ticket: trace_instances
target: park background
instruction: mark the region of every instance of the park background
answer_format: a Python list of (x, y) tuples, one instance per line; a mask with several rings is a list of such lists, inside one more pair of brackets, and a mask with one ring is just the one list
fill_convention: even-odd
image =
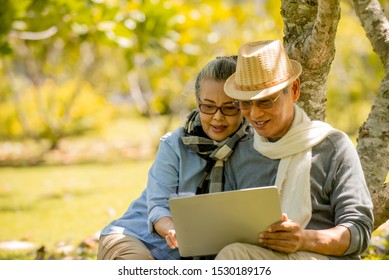
[[(217, 56), (236, 54), (239, 46), (245, 42), (266, 39), (283, 39), (283, 23), (280, 14), (280, 1), (238, 1), (197, 1), (51, 0), (34, 0), (14, 1), (0, 0), (0, 228), (0, 259), (95, 259), (97, 234), (107, 223), (121, 215), (144, 188), (150, 166), (161, 136), (179, 125), (187, 113), (195, 107), (193, 85), (196, 74), (207, 62)], [(384, 74), (381, 62), (374, 52), (349, 2), (343, 1), (336, 42), (336, 55), (328, 78), (326, 120), (335, 127), (345, 131), (355, 143), (359, 129), (368, 115)], [(374, 235), (366, 258), (388, 258), (389, 234), (386, 230), (378, 230)], [(380, 1), (384, 8), (388, 1)]]

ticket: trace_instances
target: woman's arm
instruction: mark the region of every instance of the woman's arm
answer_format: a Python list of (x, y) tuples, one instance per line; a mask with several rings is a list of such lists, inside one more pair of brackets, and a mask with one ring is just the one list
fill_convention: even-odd
[[(154, 161), (149, 171), (148, 177), (147, 188), (148, 223), (150, 233), (155, 233), (157, 223), (160, 219), (171, 217), (171, 214), (169, 209), (168, 200), (176, 195), (179, 185), (179, 158), (176, 152), (168, 142), (168, 139), (172, 137), (177, 137), (177, 135), (171, 134), (161, 139), (160, 145), (155, 157)], [(166, 235), (158, 233), (158, 234), (163, 237)]]
[(173, 221), (171, 217), (164, 217), (160, 219), (154, 224), (154, 228), (157, 233), (166, 240), (167, 243), (170, 248), (174, 249), (178, 247), (178, 244), (176, 238), (176, 233), (175, 233)]

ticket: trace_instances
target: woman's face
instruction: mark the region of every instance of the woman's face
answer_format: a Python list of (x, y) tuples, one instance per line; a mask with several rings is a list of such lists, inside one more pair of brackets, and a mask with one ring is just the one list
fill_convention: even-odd
[[(240, 110), (237, 115), (231, 116), (227, 116), (222, 113), (219, 108), (214, 114), (206, 114), (200, 111), (200, 116), (202, 127), (205, 133), (209, 138), (220, 142), (237, 131), (242, 121), (243, 116)], [(200, 97), (199, 104), (203, 104), (216, 106), (220, 107), (225, 106), (230, 108), (234, 107), (233, 102), (235, 100), (227, 96), (224, 91), (224, 87), (225, 81), (217, 81), (210, 79), (203, 79), (200, 84)]]

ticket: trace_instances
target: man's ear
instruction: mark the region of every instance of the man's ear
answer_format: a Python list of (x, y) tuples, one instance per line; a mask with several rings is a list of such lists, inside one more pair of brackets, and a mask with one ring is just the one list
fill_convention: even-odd
[(300, 95), (300, 78), (298, 78), (293, 82), (292, 87), (292, 97), (294, 102), (295, 102), (299, 99)]

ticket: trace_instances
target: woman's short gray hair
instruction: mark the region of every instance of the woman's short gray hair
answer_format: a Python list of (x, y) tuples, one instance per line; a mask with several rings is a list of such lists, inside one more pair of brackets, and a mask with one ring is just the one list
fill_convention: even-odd
[(225, 57), (218, 57), (210, 62), (201, 70), (197, 76), (195, 84), (195, 90), (196, 100), (199, 100), (200, 94), (200, 84), (203, 79), (209, 79), (217, 81), (224, 81), (228, 79), (231, 75), (235, 73), (236, 69), (236, 62), (237, 56), (227, 56)]

